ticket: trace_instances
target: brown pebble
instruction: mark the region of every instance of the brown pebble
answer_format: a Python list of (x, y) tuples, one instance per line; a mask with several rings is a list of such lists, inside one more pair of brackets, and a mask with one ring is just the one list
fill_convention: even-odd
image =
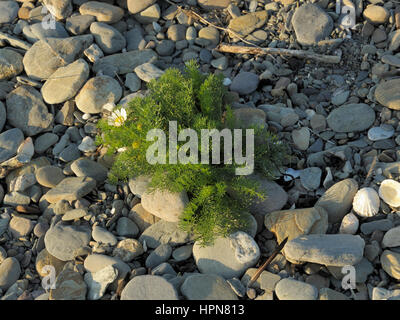
[(27, 7), (21, 7), (18, 12), (18, 15), (19, 19), (28, 20), (29, 18), (29, 16), (31, 9)]

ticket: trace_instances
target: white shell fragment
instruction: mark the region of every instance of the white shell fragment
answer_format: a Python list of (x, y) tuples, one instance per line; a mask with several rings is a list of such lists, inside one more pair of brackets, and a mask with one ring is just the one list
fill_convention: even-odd
[(354, 234), (357, 232), (359, 225), (359, 221), (357, 217), (352, 213), (348, 213), (350, 214), (345, 215), (343, 219), (342, 220), (341, 225), (339, 231), (340, 234)]
[(359, 216), (366, 217), (370, 217), (375, 215), (379, 212), (380, 201), (378, 193), (372, 188), (368, 187), (359, 190), (356, 194), (353, 200), (353, 209)]
[(389, 205), (390, 206), (395, 208), (400, 207), (400, 183), (394, 180), (390, 179), (385, 179), (381, 184), (379, 190), (379, 195), (383, 201)]
[(394, 135), (395, 131), (393, 127), (390, 125), (384, 124), (378, 127), (374, 127), (368, 130), (368, 139), (372, 141), (377, 141), (391, 138)]

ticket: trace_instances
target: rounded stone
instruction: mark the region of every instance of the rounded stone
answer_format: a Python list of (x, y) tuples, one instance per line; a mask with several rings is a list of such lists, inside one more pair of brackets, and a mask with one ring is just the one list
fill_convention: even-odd
[(82, 59), (80, 59), (64, 67), (61, 67), (55, 71), (45, 83), (41, 89), (42, 96), (46, 103), (51, 104), (55, 104), (62, 103), (74, 97), (82, 87), (88, 78), (89, 76), (89, 65)]
[(375, 5), (370, 5), (364, 10), (363, 14), (364, 18), (369, 22), (376, 25), (382, 24), (386, 23), (389, 18), (390, 14), (388, 10), (385, 8), (381, 6)]
[(178, 296), (176, 291), (173, 285), (169, 282), (163, 278), (159, 276), (149, 275), (142, 275), (135, 277), (129, 281), (122, 291), (121, 296), (121, 300), (178, 300)]
[(318, 289), (311, 285), (303, 282), (288, 278), (286, 278), (281, 280), (277, 283), (275, 288), (275, 292), (279, 300), (317, 300), (318, 296)]
[(96, 42), (105, 54), (111, 54), (116, 53), (120, 51), (126, 47), (126, 40), (124, 36), (116, 29), (104, 23), (98, 22), (93, 22), (90, 27), (90, 31), (94, 36)]
[(238, 298), (225, 279), (220, 276), (211, 274), (195, 274), (187, 277), (181, 287), (181, 291), (184, 296), (189, 300), (237, 300)]
[(121, 20), (124, 14), (124, 10), (123, 9), (104, 2), (94, 1), (89, 1), (84, 3), (79, 7), (79, 11), (81, 15), (91, 15), (96, 17), (97, 21), (102, 22), (111, 23), (115, 23)]
[(18, 279), (21, 273), (21, 268), (19, 263), (17, 259), (13, 257), (9, 257), (4, 260), (0, 265), (0, 289), (4, 290), (5, 291), (15, 283)]
[(56, 187), (65, 177), (61, 168), (53, 166), (43, 166), (45, 167), (38, 168), (35, 173), (37, 182), (41, 185), (45, 187), (52, 188)]
[(49, 229), (46, 234), (44, 240), (46, 248), (50, 254), (62, 261), (68, 261), (74, 259), (76, 250), (86, 246), (89, 242), (91, 238), (91, 230), (82, 226), (65, 225), (61, 224), (57, 224)]
[[(5, 48), (6, 49), (0, 49), (0, 80), (3, 80), (11, 78), (19, 74), (23, 71), (23, 62), (22, 64), (23, 57), (17, 52), (13, 50)], [(0, 6), (3, 2), (4, 1), (0, 1)], [(1, 7), (0, 10), (1, 12)]]
[(376, 87), (375, 93), (375, 97), (378, 102), (384, 106), (394, 110), (400, 110), (400, 93), (398, 89), (400, 85), (400, 79), (391, 79), (393, 80), (383, 81)]
[(38, 254), (35, 262), (35, 266), (36, 270), (41, 277), (44, 277), (48, 275), (50, 270), (48, 266), (53, 267), (55, 272), (56, 277), (61, 271), (66, 263), (65, 261), (62, 261), (53, 256), (45, 249), (42, 249)]
[(353, 179), (345, 179), (335, 184), (326, 191), (317, 202), (314, 206), (320, 206), (324, 208), (328, 213), (329, 218), (329, 222), (335, 223), (339, 223), (348, 212), (350, 211), (354, 197), (358, 190), (358, 183)]
[(20, 217), (15, 217), (14, 215), (10, 221), (9, 225), (9, 229), (14, 238), (26, 237), (30, 234), (34, 227), (34, 222), (31, 220), (26, 218)]
[(256, 90), (258, 86), (259, 82), (259, 78), (256, 74), (249, 72), (240, 72), (232, 81), (230, 88), (231, 91), (237, 92), (241, 95), (245, 95), (250, 94)]
[(219, 275), (227, 279), (240, 276), (250, 267), (254, 266), (257, 262), (260, 256), (260, 250), (254, 239), (244, 232), (239, 231), (226, 238), (217, 238), (212, 246), (201, 246), (200, 242), (195, 242), (193, 249), (193, 255), (199, 270), (203, 273)]
[(398, 280), (400, 280), (400, 253), (397, 253), (389, 250), (385, 250), (382, 254), (380, 260), (383, 270), (387, 273), (392, 277)]
[(375, 112), (371, 107), (366, 104), (361, 103), (359, 104), (348, 104), (335, 109), (331, 112), (327, 118), (327, 122), (330, 128), (336, 132), (354, 132), (363, 131), (369, 128), (374, 123), (375, 119)]
[(320, 7), (313, 4), (307, 4), (301, 6), (297, 8), (293, 16), (292, 21), (293, 27), (295, 31), (298, 42), (303, 45), (313, 45), (329, 36), (333, 28), (333, 21), (331, 17), (322, 9)]
[(89, 113), (93, 114), (102, 112), (102, 108), (105, 104), (110, 103), (117, 103), (120, 99), (122, 95), (122, 89), (118, 82), (114, 79), (108, 76), (102, 75), (104, 76), (100, 76), (92, 78), (85, 84), (78, 94), (75, 99), (76, 105), (79, 110), (85, 113)]

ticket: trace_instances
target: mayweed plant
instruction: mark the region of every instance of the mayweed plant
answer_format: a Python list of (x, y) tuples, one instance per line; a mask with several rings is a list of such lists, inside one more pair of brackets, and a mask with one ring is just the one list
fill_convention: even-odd
[[(146, 139), (148, 131), (159, 128), (168, 134), (170, 121), (176, 121), (179, 130), (190, 128), (196, 131), (200, 138), (202, 129), (233, 129), (242, 127), (226, 101), (227, 88), (223, 85), (223, 76), (214, 74), (202, 75), (197, 64), (192, 61), (186, 64), (184, 72), (174, 68), (168, 69), (159, 79), (149, 82), (146, 96), (134, 98), (125, 108), (118, 106), (106, 117), (98, 123), (101, 133), (97, 142), (108, 148), (108, 152), (116, 156), (109, 175), (110, 182), (127, 181), (130, 177), (147, 176), (152, 177), (148, 190), (163, 189), (173, 192), (187, 191), (189, 202), (180, 218), (180, 228), (193, 233), (202, 245), (212, 244), (217, 236), (226, 236), (237, 230), (247, 230), (249, 221), (248, 208), (253, 201), (267, 196), (258, 190), (258, 185), (253, 179), (235, 174), (235, 169), (242, 166), (234, 162), (218, 164), (190, 163), (164, 163), (150, 164), (146, 156), (147, 151), (154, 142)], [(286, 156), (286, 147), (278, 141), (276, 136), (261, 127), (253, 126), (255, 139), (254, 156), (254, 171), (271, 179)], [(186, 142), (178, 142), (175, 147), (179, 149)], [(242, 139), (244, 151), (246, 139)], [(166, 157), (169, 157), (168, 143)], [(199, 153), (203, 151), (199, 143)]]

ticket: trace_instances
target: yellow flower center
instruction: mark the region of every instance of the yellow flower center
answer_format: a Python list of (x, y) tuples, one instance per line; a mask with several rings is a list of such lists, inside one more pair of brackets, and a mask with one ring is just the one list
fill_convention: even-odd
[(121, 126), (124, 122), (124, 117), (122, 116), (117, 116), (114, 121), (115, 125), (117, 126)]
[(138, 123), (137, 128), (139, 131), (142, 129), (142, 125), (140, 124), (139, 125)]
[(140, 145), (139, 142), (133, 142), (132, 144), (132, 148), (135, 149), (137, 149), (139, 146)]

